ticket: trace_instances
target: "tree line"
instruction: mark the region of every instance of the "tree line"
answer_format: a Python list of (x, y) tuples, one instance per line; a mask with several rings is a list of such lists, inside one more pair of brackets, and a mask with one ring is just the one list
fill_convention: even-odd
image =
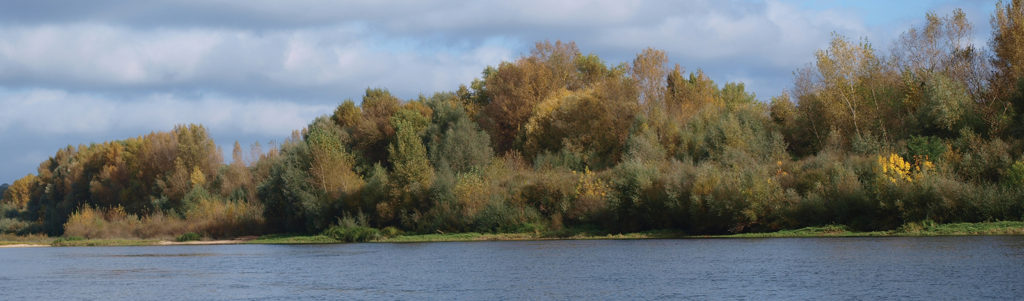
[(383, 89), (367, 89), (359, 102), (347, 100), (276, 146), (253, 152), (257, 158), (247, 165), (238, 142), (227, 165), (203, 125), (185, 125), (131, 139), (61, 149), (29, 175), (4, 188), (0, 231), (57, 235), (154, 237), (193, 232), (213, 237), (265, 233), (319, 233), (334, 226), (374, 228), (421, 233), (547, 231), (582, 228), (614, 232), (674, 229), (696, 234), (736, 233), (839, 224), (862, 230), (894, 229), (913, 223), (1024, 220), (1024, 10), (1022, 0), (999, 2), (990, 22), (994, 33), (986, 49), (971, 45), (973, 28), (961, 9), (947, 15), (927, 14), (924, 22), (906, 30), (885, 55), (865, 39), (853, 40), (835, 33), (828, 47), (816, 52), (812, 63), (796, 71), (793, 88), (762, 103), (740, 83), (716, 83), (700, 70), (687, 72), (659, 49), (644, 49), (633, 61), (612, 66), (593, 54), (583, 54), (573, 42), (538, 42), (529, 55), (485, 69), (480, 78), (455, 90), (403, 101)]

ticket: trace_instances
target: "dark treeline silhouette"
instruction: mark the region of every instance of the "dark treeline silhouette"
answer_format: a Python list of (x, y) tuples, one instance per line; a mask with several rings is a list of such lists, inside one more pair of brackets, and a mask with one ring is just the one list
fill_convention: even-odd
[(189, 125), (132, 139), (63, 149), (41, 164), (37, 173), (14, 182), (4, 192), (0, 231), (93, 237), (143, 237), (174, 236), (189, 232), (214, 237), (264, 233), (327, 233), (361, 235), (383, 229), (390, 233), (557, 231), (568, 227), (614, 232), (673, 229), (696, 234), (738, 233), (838, 224), (861, 230), (894, 229), (910, 224), (1024, 219), (1024, 15), (1022, 1), (1000, 2), (991, 20), (993, 38), (985, 49), (970, 45), (972, 28), (961, 9), (944, 16), (928, 13), (924, 22), (904, 32), (884, 56), (865, 40), (852, 40), (837, 34), (807, 67), (797, 70), (793, 89), (762, 103), (740, 83), (716, 84), (701, 71), (687, 72), (678, 65), (670, 66), (663, 50), (643, 49), (632, 62), (611, 66), (592, 54), (583, 54), (574, 43), (541, 42), (526, 56), (485, 69), (481, 78), (454, 91), (401, 101), (384, 89), (368, 89), (359, 103), (349, 100), (276, 146), (252, 152), (259, 155), (247, 165), (237, 142), (228, 165), (203, 126)]

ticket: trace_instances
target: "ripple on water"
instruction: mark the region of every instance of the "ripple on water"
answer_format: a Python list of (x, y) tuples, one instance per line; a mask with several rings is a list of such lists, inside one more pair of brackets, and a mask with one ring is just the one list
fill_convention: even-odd
[(958, 237), (906, 238), (657, 240), (653, 241), (552, 241), (398, 244), (353, 244), (302, 246), (234, 245), (174, 247), (44, 248), (27, 252), (10, 252), (0, 259), (0, 290), (5, 298), (20, 300), (43, 299), (131, 299), (157, 296), (161, 299), (596, 299), (872, 299), (900, 298), (921, 299), (1024, 299), (1024, 273), (1018, 272), (1024, 264), (1024, 237)]

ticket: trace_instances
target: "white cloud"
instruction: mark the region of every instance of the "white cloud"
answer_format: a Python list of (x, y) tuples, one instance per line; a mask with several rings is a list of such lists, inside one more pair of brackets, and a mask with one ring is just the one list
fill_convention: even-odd
[(31, 27), (0, 27), (0, 84), (29, 82), (33, 86), (77, 87), (90, 90), (192, 90), (241, 95), (295, 96), (322, 100), (357, 96), (366, 87), (389, 87), (408, 97), (423, 93), (454, 89), (458, 84), (471, 81), (488, 64), (511, 58), (510, 50), (501, 51), (484, 42), (441, 52), (430, 52), (430, 41), (410, 40), (408, 49), (394, 49), (387, 47), (397, 39), (379, 39), (359, 26), (344, 26), (286, 31), (260, 32), (223, 29), (175, 29), (141, 30), (109, 25), (83, 24), (66, 24)]
[[(28, 82), (30, 86), (92, 90), (199, 91), (251, 96), (296, 97), (320, 101), (357, 97), (365, 87), (386, 87), (402, 97), (453, 89), (474, 79), (484, 67), (527, 53), (534, 40), (574, 40), (587, 52), (593, 52), (612, 62), (626, 61), (646, 46), (666, 50), (672, 59), (691, 69), (702, 67), (713, 75), (742, 73), (765, 77), (785, 76), (811, 58), (813, 51), (826, 45), (833, 30), (855, 38), (869, 33), (858, 16), (842, 11), (801, 9), (788, 2), (714, 1), (666, 2), (654, 1), (581, 1), (553, 2), (540, 1), (441, 3), (358, 2), (339, 3), (314, 1), (285, 5), (275, 2), (252, 2), (240, 7), (237, 2), (191, 3), (162, 3), (168, 12), (203, 11), (207, 19), (196, 21), (196, 25), (174, 23), (186, 21), (163, 20), (163, 26), (135, 26), (122, 19), (79, 21), (44, 25), (31, 24), (0, 27), (0, 85)], [(309, 23), (285, 24), (288, 19), (310, 19)], [(211, 7), (231, 8), (225, 12), (204, 12)], [(262, 28), (243, 25), (264, 22)]]
[(79, 134), (92, 135), (112, 132), (127, 133), (131, 136), (143, 134), (153, 131), (167, 131), (177, 124), (192, 123), (202, 124), (213, 131), (270, 137), (286, 137), (293, 130), (302, 128), (316, 117), (333, 111), (334, 105), (306, 104), (288, 101), (263, 99), (237, 99), (221, 96), (203, 96), (191, 98), (162, 93), (146, 95), (131, 100), (117, 99), (109, 96), (44, 89), (0, 90), (0, 107), (6, 108), (0, 112), (0, 133), (25, 133), (37, 135), (60, 135)]

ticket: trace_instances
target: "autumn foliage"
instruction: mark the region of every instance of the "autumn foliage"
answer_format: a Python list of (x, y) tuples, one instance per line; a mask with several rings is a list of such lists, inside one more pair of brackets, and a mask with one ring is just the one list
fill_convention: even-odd
[(971, 26), (960, 9), (946, 16), (928, 13), (924, 22), (906, 30), (887, 52), (878, 50), (868, 41), (835, 34), (829, 46), (816, 52), (809, 65), (796, 71), (794, 86), (780, 95), (759, 99), (741, 83), (716, 83), (700, 69), (690, 72), (669, 62), (666, 52), (648, 47), (627, 63), (609, 65), (595, 55), (582, 53), (573, 42), (539, 42), (528, 55), (484, 69), (480, 78), (455, 90), (403, 101), (383, 89), (367, 89), (362, 99), (343, 101), (331, 115), (318, 118), (281, 143), (245, 159), (238, 144), (228, 165), (202, 125), (187, 125), (126, 140), (64, 148), (39, 166), (37, 173), (16, 181), (5, 191), (0, 231), (93, 237), (174, 237), (189, 231), (213, 238), (262, 233), (329, 233), (344, 236), (354, 229), (371, 234), (384, 227), (419, 233), (541, 231), (582, 228), (614, 232), (672, 229), (693, 233), (731, 233), (841, 224), (857, 229), (894, 229), (908, 223), (1014, 220), (1024, 219), (1024, 70), (1024, 5), (1018, 0), (997, 3), (989, 52), (971, 45)]

